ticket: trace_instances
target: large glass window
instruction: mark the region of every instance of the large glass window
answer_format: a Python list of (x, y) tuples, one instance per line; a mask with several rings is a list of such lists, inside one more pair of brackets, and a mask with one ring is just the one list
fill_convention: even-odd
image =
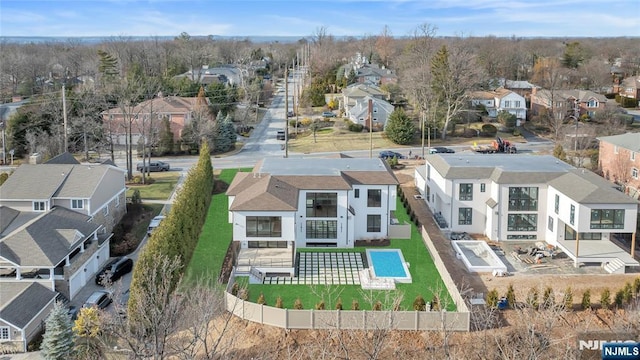
[(537, 231), (537, 214), (508, 214), (508, 220), (507, 231)]
[(381, 215), (367, 215), (367, 232), (380, 232), (381, 230)]
[(558, 194), (555, 195), (555, 199), (554, 210), (557, 215), (559, 212), (559, 206), (560, 198)]
[(459, 208), (458, 224), (461, 225), (472, 225), (472, 208)]
[(625, 209), (596, 209), (591, 210), (590, 229), (623, 229), (624, 225)]
[(307, 193), (306, 198), (306, 217), (337, 217), (337, 193)]
[(282, 237), (281, 217), (264, 217), (248, 216), (246, 219), (246, 237)]
[(337, 220), (306, 220), (306, 237), (309, 239), (337, 239)]
[(367, 204), (368, 207), (381, 207), (381, 197), (382, 193), (380, 189), (369, 189), (368, 191)]
[(537, 211), (538, 203), (538, 187), (509, 187), (509, 211)]
[(460, 184), (459, 191), (459, 200), (464, 201), (469, 201), (473, 200), (473, 184)]
[[(602, 233), (581, 233), (583, 232), (579, 233), (580, 239), (581, 240), (601, 240), (602, 238)], [(565, 232), (564, 239), (567, 240), (576, 240), (576, 231), (570, 227), (565, 225)]]
[(249, 241), (248, 244), (248, 248), (287, 248), (287, 242), (285, 241)]

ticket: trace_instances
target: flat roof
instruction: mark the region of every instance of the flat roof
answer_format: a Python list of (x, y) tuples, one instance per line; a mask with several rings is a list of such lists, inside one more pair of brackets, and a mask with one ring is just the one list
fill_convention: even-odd
[(504, 171), (513, 172), (566, 172), (574, 167), (550, 155), (507, 154), (458, 154), (445, 156), (441, 156), (437, 154), (429, 155), (426, 158), (440, 156), (445, 163), (452, 167), (481, 168), (499, 168)]
[(265, 158), (259, 168), (254, 170), (254, 172), (276, 175), (315, 176), (340, 176), (342, 172), (365, 171), (370, 172), (374, 171), (389, 172), (381, 159), (344, 158), (338, 159), (333, 158), (329, 159), (323, 158)]

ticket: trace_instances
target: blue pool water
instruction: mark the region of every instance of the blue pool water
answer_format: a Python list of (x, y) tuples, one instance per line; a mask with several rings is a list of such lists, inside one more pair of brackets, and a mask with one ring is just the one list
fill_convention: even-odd
[(386, 251), (368, 250), (367, 249), (370, 261), (370, 267), (372, 267), (374, 272), (377, 277), (404, 278), (408, 276), (403, 265), (403, 261), (401, 253), (399, 250), (395, 251)]

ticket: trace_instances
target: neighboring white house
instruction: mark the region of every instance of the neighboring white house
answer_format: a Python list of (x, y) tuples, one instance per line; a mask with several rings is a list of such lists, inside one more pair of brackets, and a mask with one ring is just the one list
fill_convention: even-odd
[(364, 97), (364, 98), (356, 100), (355, 105), (352, 107), (346, 109), (346, 117), (354, 123), (363, 125), (368, 128), (369, 126), (369, 102), (371, 102), (371, 117), (374, 129), (376, 128), (385, 129), (389, 117), (394, 110), (394, 106), (387, 102), (387, 101), (369, 96)]
[(326, 158), (319, 159), (265, 158), (256, 165), (252, 172), (238, 172), (227, 191), (229, 198), (229, 222), (233, 224), (233, 240), (240, 243), (240, 252), (237, 266), (249, 266), (264, 272), (293, 274), (295, 248), (316, 247), (352, 248), (357, 240), (371, 240), (393, 237), (394, 226), (393, 213), (396, 209), (396, 198), (398, 181), (386, 162), (380, 159)]
[(357, 83), (348, 86), (342, 90), (341, 107), (345, 108), (345, 113), (350, 108), (356, 105), (356, 102), (361, 100), (367, 97), (370, 97), (382, 100), (386, 99), (386, 94), (378, 87), (373, 85)]
[(577, 169), (551, 156), (493, 154), (489, 156), (480, 154), (426, 155), (426, 166), (416, 168), (415, 183), (433, 213), (438, 213), (446, 220), (446, 230), (483, 234), (493, 241), (521, 240), (542, 241), (560, 248), (576, 263), (608, 263), (620, 260), (622, 270), (627, 266), (638, 266), (638, 262), (611, 241), (613, 233), (629, 233), (635, 238), (638, 209), (639, 203), (615, 189), (614, 185), (586, 169)]
[(477, 91), (470, 94), (472, 107), (473, 106), (483, 105), (486, 109), (489, 116), (495, 118), (500, 111), (505, 111), (516, 116), (517, 119), (521, 120), (525, 120), (527, 111), (525, 98), (517, 93), (503, 88), (499, 88), (493, 91)]

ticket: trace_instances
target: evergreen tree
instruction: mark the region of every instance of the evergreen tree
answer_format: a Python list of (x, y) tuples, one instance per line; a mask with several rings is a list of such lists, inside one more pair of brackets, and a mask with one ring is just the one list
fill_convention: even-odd
[(387, 122), (385, 133), (390, 140), (397, 144), (404, 145), (409, 144), (413, 141), (415, 132), (415, 124), (411, 121), (402, 108), (398, 108), (391, 113)]
[(103, 50), (98, 50), (99, 62), (98, 70), (107, 80), (111, 80), (115, 78), (119, 74), (118, 65), (118, 60), (114, 56)]
[(227, 115), (223, 120), (218, 122), (218, 130), (216, 134), (215, 148), (215, 152), (226, 152), (231, 150), (235, 148), (235, 144), (237, 137), (235, 129), (231, 117), (231, 115)]
[(42, 356), (48, 360), (65, 360), (72, 357), (74, 346), (72, 326), (70, 317), (66, 308), (62, 303), (56, 302), (52, 311), (46, 320), (46, 329), (41, 346)]
[(160, 155), (172, 154), (174, 149), (174, 136), (171, 130), (169, 118), (165, 116), (162, 119), (162, 125), (160, 128), (159, 140), (158, 147), (158, 151)]

